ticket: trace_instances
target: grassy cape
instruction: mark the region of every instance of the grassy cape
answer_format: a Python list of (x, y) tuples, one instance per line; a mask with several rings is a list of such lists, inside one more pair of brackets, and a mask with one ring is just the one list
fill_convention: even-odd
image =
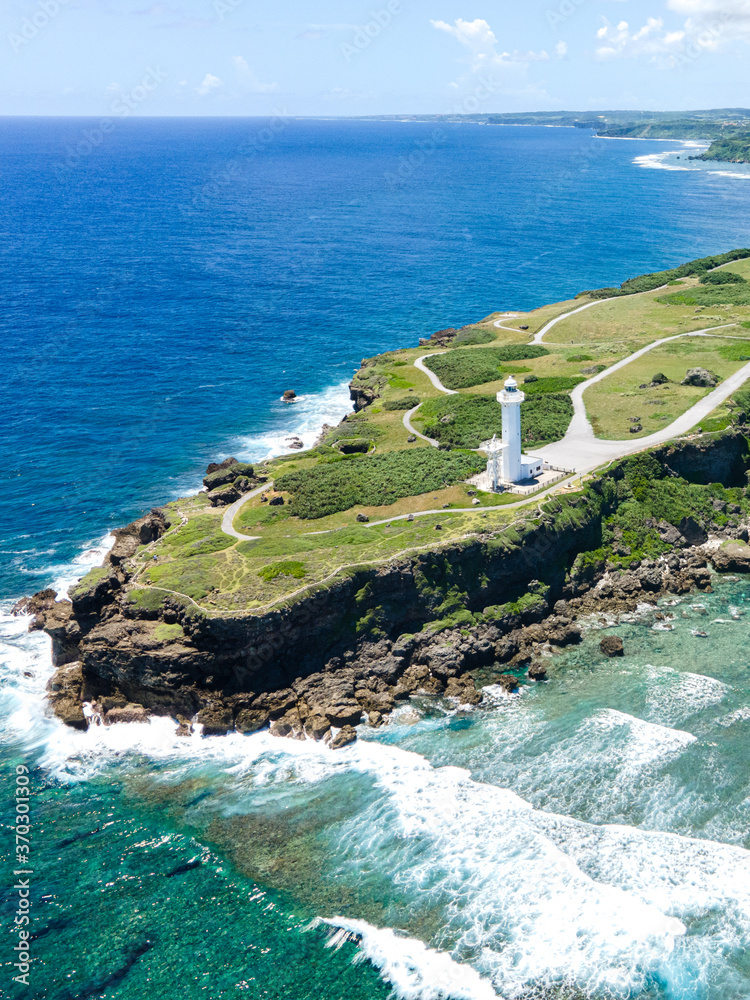
[[(687, 337), (659, 346), (588, 388), (583, 399), (597, 437), (634, 440), (663, 428), (712, 390), (706, 386), (682, 383), (689, 368), (706, 369), (720, 383), (750, 359), (750, 250), (739, 250), (625, 282), (621, 287), (585, 293), (577, 300), (547, 305), (523, 314), (496, 313), (435, 342), (436, 347), (405, 347), (366, 360), (351, 382), (358, 408), (309, 450), (274, 459), (245, 473), (267, 479), (267, 491), (247, 501), (233, 519), (234, 530), (251, 538), (242, 541), (222, 531), (226, 507), (213, 507), (205, 492), (167, 505), (172, 525), (163, 537), (138, 549), (126, 588), (127, 600), (142, 609), (158, 608), (165, 599), (183, 601), (195, 612), (266, 613), (343, 575), (487, 534), (517, 531), (515, 525), (533, 521), (539, 501), (532, 496), (520, 509), (518, 496), (483, 493), (465, 481), (486, 465), (486, 456), (475, 449), (501, 429), (500, 408), (495, 398), (509, 372), (514, 374), (527, 397), (521, 408), (523, 438), (528, 449), (563, 438), (573, 413), (570, 391), (598, 373), (659, 339), (732, 323), (713, 338)], [(659, 475), (648, 464), (633, 467), (647, 470), (636, 483), (628, 472), (628, 496), (619, 497), (616, 526), (631, 552), (657, 552), (660, 537), (639, 525), (639, 518), (678, 519), (716, 496)], [(750, 412), (750, 390), (740, 389), (702, 423), (704, 432), (744, 426)], [(563, 319), (546, 334), (543, 346), (528, 342), (548, 321), (605, 296), (612, 300)], [(454, 394), (443, 394), (414, 362), (428, 354), (426, 364)], [(722, 502), (745, 503), (738, 493), (721, 493)], [(79, 586), (96, 586), (96, 571)], [(567, 505), (566, 495), (543, 501)]]

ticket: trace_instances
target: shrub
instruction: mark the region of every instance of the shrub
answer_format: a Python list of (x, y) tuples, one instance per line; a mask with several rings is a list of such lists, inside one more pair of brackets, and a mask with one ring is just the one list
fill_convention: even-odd
[(356, 454), (366, 454), (369, 450), (373, 442), (369, 439), (365, 438), (348, 438), (339, 442), (338, 447), (341, 453), (345, 455)]
[[(475, 449), (495, 434), (501, 435), (501, 424), (502, 410), (494, 395), (460, 395), (428, 400), (422, 406), (420, 412), (429, 422), (425, 424), (424, 433), (444, 444), (454, 447)], [(449, 416), (453, 418), (450, 423), (441, 423), (442, 419)]]
[(258, 575), (264, 580), (268, 582), (282, 575), (298, 579), (303, 578), (306, 574), (307, 570), (302, 562), (291, 560), (276, 563), (265, 566), (258, 571)]
[(652, 290), (660, 287), (680, 278), (697, 275), (701, 275), (711, 269), (733, 261), (750, 257), (750, 249), (744, 248), (731, 251), (727, 253), (703, 258), (686, 263), (672, 269), (640, 276), (626, 281), (618, 288), (605, 288), (579, 293), (595, 299), (627, 295)]
[(506, 362), (518, 361), (548, 355), (549, 351), (545, 348), (537, 345), (510, 344), (501, 347), (455, 350), (445, 354), (431, 356), (425, 360), (426, 366), (435, 373), (447, 388), (458, 389), (498, 380), (501, 374), (501, 366)]
[(391, 452), (367, 457), (353, 456), (336, 463), (322, 464), (282, 476), (276, 483), (276, 488), (291, 494), (290, 512), (304, 519), (315, 519), (349, 509), (356, 505), (378, 506), (391, 504), (399, 499), (444, 488), (482, 470), (486, 461), (478, 455), (466, 451), (443, 452), (430, 448), (421, 448), (416, 450)]
[(528, 395), (568, 393), (577, 385), (587, 380), (585, 378), (577, 376), (572, 377), (564, 376), (553, 376), (549, 377), (540, 377), (530, 384), (524, 383), (524, 392)]
[[(429, 400), (424, 403), (421, 411), (430, 421), (424, 428), (424, 433), (437, 440), (443, 445), (460, 448), (477, 448), (495, 434), (500, 435), (502, 428), (501, 406), (493, 395), (472, 395)], [(524, 443), (538, 446), (558, 440), (564, 436), (573, 414), (572, 400), (566, 395), (543, 394), (526, 400), (521, 407), (522, 439)], [(452, 416), (452, 422), (445, 424), (441, 423), (441, 417)]]
[(660, 304), (673, 305), (698, 305), (709, 306), (732, 305), (750, 305), (750, 284), (701, 285), (668, 295), (660, 296), (657, 300)]
[(586, 354), (576, 354), (568, 356), (567, 361), (575, 363), (589, 361), (593, 360), (593, 356)]
[(420, 401), (419, 397), (415, 396), (410, 397), (408, 396), (397, 399), (386, 401), (383, 407), (386, 411), (405, 411), (419, 405)]
[(735, 361), (745, 361), (750, 360), (750, 341), (738, 340), (735, 342), (719, 346), (717, 353), (726, 360)]
[(473, 328), (469, 327), (459, 331), (457, 335), (448, 346), (452, 348), (457, 347), (483, 344), (492, 342), (496, 340), (496, 335), (488, 330)]
[(721, 270), (707, 273), (701, 276), (699, 280), (700, 284), (707, 285), (747, 284), (746, 278), (734, 272)]
[(573, 404), (568, 394), (542, 394), (527, 398), (521, 406), (521, 418), (522, 440), (526, 445), (539, 446), (559, 440), (565, 435), (573, 415)]

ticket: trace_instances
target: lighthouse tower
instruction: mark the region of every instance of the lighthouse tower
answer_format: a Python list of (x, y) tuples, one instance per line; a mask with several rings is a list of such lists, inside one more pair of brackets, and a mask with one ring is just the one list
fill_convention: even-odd
[(504, 384), (504, 389), (497, 394), (497, 399), (502, 407), (502, 440), (503, 444), (502, 459), (502, 476), (505, 481), (513, 483), (518, 482), (524, 478), (525, 471), (522, 460), (520, 407), (525, 399), (524, 393), (519, 390), (515, 380), (511, 375)]

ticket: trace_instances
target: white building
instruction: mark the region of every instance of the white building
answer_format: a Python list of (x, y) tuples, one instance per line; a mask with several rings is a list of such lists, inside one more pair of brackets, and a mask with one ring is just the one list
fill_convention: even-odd
[(497, 394), (497, 399), (502, 407), (502, 436), (501, 479), (507, 483), (516, 483), (536, 478), (544, 471), (544, 459), (524, 455), (522, 451), (520, 407), (525, 399), (524, 393), (520, 391), (514, 378), (510, 376), (504, 384), (504, 389)]

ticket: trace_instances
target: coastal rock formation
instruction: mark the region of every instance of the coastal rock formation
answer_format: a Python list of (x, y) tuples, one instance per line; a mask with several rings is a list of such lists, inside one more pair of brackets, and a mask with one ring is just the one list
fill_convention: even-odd
[(624, 656), (624, 647), (622, 638), (618, 636), (605, 636), (600, 642), (600, 649), (605, 655), (611, 658)]
[[(579, 618), (604, 611), (629, 611), (664, 594), (711, 588), (711, 575), (702, 546), (709, 532), (721, 540), (748, 539), (748, 526), (739, 520), (740, 507), (722, 500), (697, 518), (682, 518), (678, 527), (653, 520), (648, 525), (663, 537), (673, 528), (675, 548), (656, 558), (609, 563), (593, 558), (578, 560), (578, 554), (599, 552), (608, 508), (596, 496), (614, 496), (622, 471), (617, 467), (593, 483), (589, 493), (562, 501), (549, 497), (524, 520), (447, 543), (376, 566), (364, 566), (265, 614), (206, 612), (187, 599), (166, 595), (159, 604), (130, 601), (129, 564), (124, 552), (167, 528), (167, 517), (157, 510), (117, 534), (122, 549), (72, 591), (70, 603), (55, 601), (53, 591), (43, 592), (17, 606), (51, 635), (57, 672), (49, 687), (52, 709), (70, 725), (83, 726), (83, 702), (107, 724), (148, 713), (173, 716), (188, 733), (193, 719), (208, 734), (251, 732), (267, 727), (277, 736), (326, 739), (338, 746), (362, 722), (380, 726), (397, 704), (415, 693), (441, 694), (467, 706), (482, 702), (472, 674), (476, 671), (511, 693), (518, 685), (517, 673), (530, 668), (530, 677), (541, 680), (552, 653), (582, 640)], [(706, 482), (743, 479), (747, 446), (743, 437), (729, 434), (709, 444), (701, 441), (665, 448), (658, 454), (663, 468)], [(730, 545), (718, 549), (711, 554), (717, 568), (738, 568), (746, 562)]]
[(713, 553), (712, 560), (715, 569), (720, 572), (750, 573), (750, 545), (743, 543), (737, 542), (735, 543), (727, 543)]
[(239, 462), (235, 457), (230, 457), (218, 464), (213, 462), (208, 466), (206, 475), (203, 480), (203, 485), (208, 491), (208, 499), (214, 507), (228, 506), (240, 499), (244, 494), (266, 481), (266, 477), (256, 476), (253, 464)]
[(684, 379), (682, 381), (680, 385), (704, 387), (714, 387), (718, 385), (719, 379), (716, 375), (703, 368), (697, 367), (688, 370)]

